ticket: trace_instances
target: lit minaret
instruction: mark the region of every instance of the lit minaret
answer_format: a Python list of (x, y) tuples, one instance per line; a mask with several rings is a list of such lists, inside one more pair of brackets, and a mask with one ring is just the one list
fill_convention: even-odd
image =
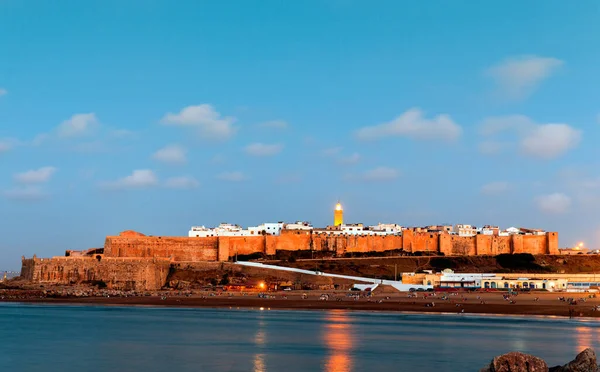
[(334, 212), (334, 226), (339, 226), (343, 224), (343, 209), (341, 204), (338, 200), (338, 202), (335, 207)]

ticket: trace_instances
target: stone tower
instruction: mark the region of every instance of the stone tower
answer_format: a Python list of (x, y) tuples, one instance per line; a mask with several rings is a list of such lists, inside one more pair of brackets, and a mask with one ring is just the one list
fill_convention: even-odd
[(343, 209), (341, 204), (338, 200), (338, 202), (335, 207), (334, 212), (334, 226), (339, 226), (343, 224)]

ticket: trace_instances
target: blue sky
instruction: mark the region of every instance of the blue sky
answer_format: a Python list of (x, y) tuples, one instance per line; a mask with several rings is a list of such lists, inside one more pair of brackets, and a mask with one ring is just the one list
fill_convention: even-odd
[(185, 235), (191, 225), (214, 225), (224, 221), (246, 225), (282, 220), (307, 220), (321, 226), (331, 223), (334, 203), (341, 198), (348, 222), (395, 222), (409, 226), (443, 223), (535, 227), (559, 231), (561, 247), (584, 241), (589, 247), (600, 247), (600, 183), (598, 142), (600, 135), (600, 6), (597, 1), (580, 1), (575, 5), (560, 1), (502, 2), (444, 1), (429, 2), (385, 1), (370, 2), (346, 1), (93, 1), (29, 2), (2, 0), (0, 10), (0, 268), (18, 269), (21, 255), (58, 256), (66, 250), (103, 246), (104, 237), (130, 228), (151, 235)]

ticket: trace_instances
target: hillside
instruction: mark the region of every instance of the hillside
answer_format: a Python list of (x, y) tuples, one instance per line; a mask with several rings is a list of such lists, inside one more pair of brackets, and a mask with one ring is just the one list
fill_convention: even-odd
[(396, 271), (399, 277), (401, 272), (416, 272), (424, 270), (432, 270), (438, 272), (448, 268), (457, 272), (470, 273), (585, 273), (600, 272), (600, 255), (581, 255), (565, 256), (518, 254), (513, 255), (486, 256), (434, 257), (398, 257), (337, 259), (264, 261), (268, 263), (310, 270), (314, 270), (349, 275), (356, 275), (381, 278), (382, 279), (393, 279)]

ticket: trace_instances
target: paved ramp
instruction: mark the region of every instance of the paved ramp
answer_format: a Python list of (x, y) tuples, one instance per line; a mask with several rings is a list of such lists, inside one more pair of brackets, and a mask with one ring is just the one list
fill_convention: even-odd
[[(234, 263), (239, 265), (266, 269), (293, 272), (309, 275), (316, 275), (344, 279), (366, 283), (390, 285), (399, 291), (407, 292), (412, 288), (417, 289), (432, 289), (432, 286), (413, 284), (405, 284), (400, 281), (386, 280), (372, 278), (326, 273), (319, 271), (315, 271), (293, 268), (266, 264), (254, 262), (249, 262), (239, 261)], [(362, 285), (356, 284), (356, 288), (366, 287), (376, 288), (371, 285)]]

